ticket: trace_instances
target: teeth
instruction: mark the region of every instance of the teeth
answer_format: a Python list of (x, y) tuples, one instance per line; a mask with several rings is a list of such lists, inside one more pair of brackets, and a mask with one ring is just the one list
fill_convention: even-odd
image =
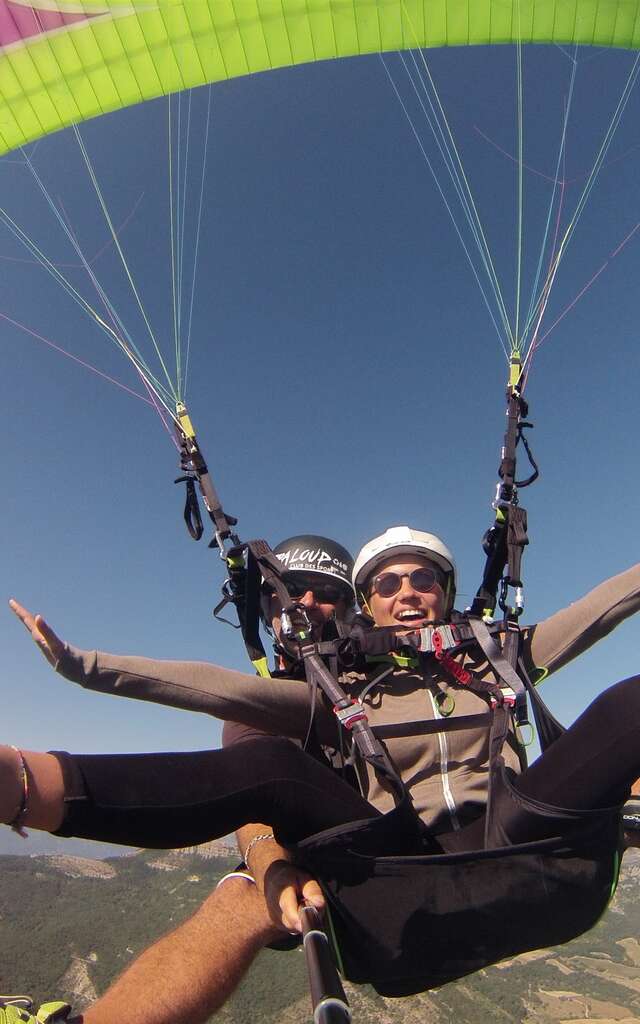
[(397, 617), (401, 619), (409, 619), (420, 618), (420, 619), (424, 617), (423, 613), (419, 611), (412, 610), (410, 611), (404, 611), (399, 613)]

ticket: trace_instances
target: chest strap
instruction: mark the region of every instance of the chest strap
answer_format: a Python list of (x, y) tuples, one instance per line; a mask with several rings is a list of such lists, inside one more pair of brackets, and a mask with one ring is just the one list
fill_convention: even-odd
[[(339, 657), (342, 666), (348, 669), (358, 664), (359, 657), (363, 655), (369, 659), (387, 657), (391, 654), (401, 654), (410, 656), (434, 654), (437, 649), (447, 651), (461, 650), (476, 643), (475, 635), (466, 618), (454, 623), (441, 623), (427, 626), (408, 632), (399, 630), (397, 626), (375, 628), (358, 625), (352, 627), (350, 634), (339, 643)], [(497, 634), (504, 628), (499, 622), (486, 627), (489, 634)]]
[(486, 713), (429, 720), (412, 721), (404, 723), (390, 723), (371, 727), (375, 736), (382, 740), (428, 735), (443, 732), (453, 732), (475, 728), (485, 728), (492, 723), (491, 712), (488, 708)]

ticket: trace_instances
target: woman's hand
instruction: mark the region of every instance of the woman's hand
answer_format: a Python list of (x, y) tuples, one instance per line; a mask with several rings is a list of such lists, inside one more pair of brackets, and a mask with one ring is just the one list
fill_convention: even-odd
[(306, 872), (285, 860), (275, 860), (269, 867), (264, 876), (264, 895), (271, 918), (275, 925), (294, 933), (302, 933), (302, 926), (299, 913), (299, 905), (307, 901), (322, 913), (325, 907), (325, 900), (318, 882)]
[(14, 599), (10, 599), (9, 605), (28, 631), (41, 652), (48, 662), (55, 668), (63, 655), (65, 646), (63, 642), (40, 615), (34, 616)]

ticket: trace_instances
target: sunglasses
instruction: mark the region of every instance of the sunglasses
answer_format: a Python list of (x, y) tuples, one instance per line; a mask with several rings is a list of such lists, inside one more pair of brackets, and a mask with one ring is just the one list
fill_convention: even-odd
[(390, 598), (399, 592), (402, 586), (402, 580), (407, 577), (413, 590), (419, 593), (430, 593), (440, 582), (440, 575), (433, 569), (426, 567), (416, 569), (409, 573), (384, 572), (373, 578), (370, 593), (375, 593), (384, 598)]
[[(344, 589), (335, 584), (321, 582), (315, 577), (306, 577), (299, 573), (283, 574), (282, 580), (289, 594), (294, 601), (303, 597), (306, 593), (311, 592), (316, 602), (320, 604), (336, 604), (342, 599), (346, 599), (347, 595)], [(270, 598), (275, 596), (274, 589), (267, 584), (263, 588), (263, 593)]]

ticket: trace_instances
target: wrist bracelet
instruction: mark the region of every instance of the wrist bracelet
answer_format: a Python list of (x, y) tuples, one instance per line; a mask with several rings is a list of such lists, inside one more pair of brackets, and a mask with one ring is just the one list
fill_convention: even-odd
[(21, 825), (26, 816), (28, 809), (29, 782), (26, 762), (22, 751), (13, 745), (10, 747), (17, 753), (20, 760), (20, 768), (22, 791), (20, 806), (18, 812), (11, 822), (8, 823), (10, 828), (23, 838), (28, 838), (28, 834)]
[(223, 876), (216, 885), (216, 890), (222, 886), (226, 882), (235, 878), (243, 878), (255, 886), (256, 884), (255, 880), (249, 872), (238, 869)]
[(244, 852), (244, 861), (246, 866), (251, 870), (248, 858), (250, 853), (254, 846), (263, 841), (270, 840), (275, 841), (275, 835), (271, 832), (257, 835), (253, 837), (247, 846)]

